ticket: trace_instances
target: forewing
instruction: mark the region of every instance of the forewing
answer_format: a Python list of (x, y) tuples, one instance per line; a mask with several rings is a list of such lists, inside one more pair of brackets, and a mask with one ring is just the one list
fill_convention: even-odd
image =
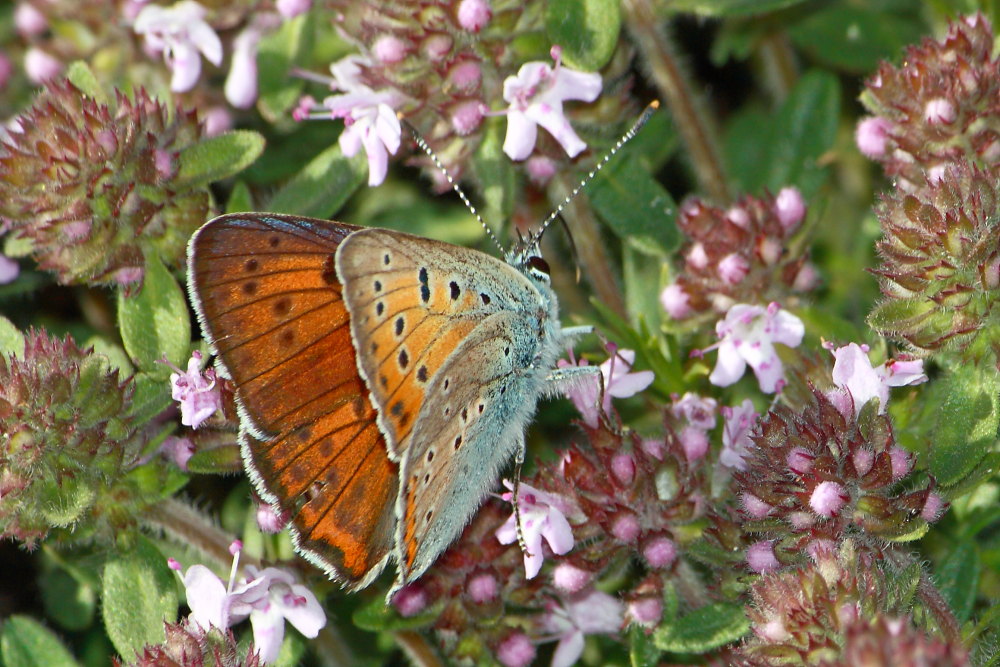
[(344, 298), (350, 313), (352, 334), (358, 352), (359, 368), (371, 391), (372, 399), (379, 412), (379, 423), (394, 461), (400, 459), (411, 442), (417, 418), (427, 399), (429, 388), (449, 357), (487, 316), (520, 308), (536, 295), (533, 288), (519, 273), (500, 260), (470, 249), (389, 230), (367, 229), (350, 236), (337, 252), (337, 272), (344, 285)]
[(335, 268), (335, 251), (358, 227), (332, 222), (268, 214), (236, 214), (219, 217), (202, 227), (191, 240), (188, 255), (191, 298), (222, 375), (232, 379), (241, 418), (241, 441), (245, 464), (258, 492), (290, 517), (296, 544), (303, 554), (335, 578), (353, 587), (363, 587), (381, 571), (391, 550), (398, 481), (396, 465), (389, 460), (363, 380), (359, 378), (349, 320)]

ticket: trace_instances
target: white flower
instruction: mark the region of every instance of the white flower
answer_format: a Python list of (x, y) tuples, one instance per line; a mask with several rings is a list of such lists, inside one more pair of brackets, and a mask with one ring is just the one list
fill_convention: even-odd
[(194, 87), (201, 73), (201, 55), (217, 66), (222, 63), (223, 49), (221, 41), (209, 24), (203, 20), (207, 10), (194, 0), (184, 0), (168, 8), (155, 5), (147, 5), (137, 14), (133, 28), (136, 33), (145, 36), (147, 46), (154, 52), (163, 54), (164, 59), (172, 71), (171, 90), (175, 92), (185, 92)]
[(592, 590), (586, 593), (564, 600), (562, 606), (552, 605), (541, 621), (542, 629), (560, 641), (552, 658), (552, 667), (568, 667), (576, 663), (583, 651), (585, 634), (612, 634), (620, 632), (623, 622), (624, 608), (621, 602), (611, 595), (598, 591)]
[(716, 330), (721, 342), (707, 349), (719, 348), (717, 362), (709, 378), (710, 382), (718, 386), (727, 386), (739, 381), (749, 363), (758, 380), (762, 392), (771, 393), (776, 392), (784, 381), (784, 368), (774, 348), (774, 343), (781, 343), (790, 347), (796, 347), (801, 343), (804, 333), (804, 325), (799, 318), (780, 308), (776, 302), (766, 307), (738, 303), (730, 308), (725, 318), (717, 323)]
[[(527, 580), (534, 578), (540, 570), (544, 559), (542, 547), (542, 537), (547, 541), (553, 553), (561, 555), (569, 552), (574, 544), (572, 529), (566, 515), (578, 513), (568, 500), (522, 483), (518, 488), (518, 512), (511, 515), (495, 534), (500, 544), (511, 544), (517, 540), (517, 515), (520, 515), (525, 552), (524, 561)], [(504, 484), (511, 492), (504, 493), (502, 497), (507, 503), (513, 500), (513, 486), (508, 480), (504, 480)]]
[(929, 379), (923, 372), (923, 360), (888, 360), (877, 368), (873, 367), (867, 353), (869, 347), (851, 343), (832, 351), (835, 361), (832, 373), (834, 384), (848, 392), (853, 400), (855, 416), (871, 398), (879, 398), (879, 414), (885, 413), (889, 395), (889, 388), (922, 383)]

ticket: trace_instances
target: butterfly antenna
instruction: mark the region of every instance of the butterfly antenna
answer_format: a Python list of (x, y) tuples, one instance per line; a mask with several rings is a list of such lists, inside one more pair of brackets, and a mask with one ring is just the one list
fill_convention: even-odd
[(654, 100), (648, 105), (640, 116), (630, 128), (603, 157), (597, 164), (580, 182), (573, 190), (544, 221), (538, 231), (529, 238), (529, 245), (538, 242), (547, 228), (556, 218), (560, 216), (563, 210), (591, 181), (620, 149), (639, 132), (652, 115), (659, 107), (659, 100)]
[(501, 253), (505, 253), (505, 249), (461, 188), (414, 126), (407, 121), (400, 119), (410, 132), (418, 146), (425, 152), (434, 164), (482, 227)]

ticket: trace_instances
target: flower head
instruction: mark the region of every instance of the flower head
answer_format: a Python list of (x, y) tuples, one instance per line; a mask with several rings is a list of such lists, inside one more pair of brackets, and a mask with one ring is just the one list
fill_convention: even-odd
[(570, 100), (594, 101), (601, 92), (602, 84), (600, 74), (575, 71), (562, 65), (560, 59), (560, 50), (553, 48), (554, 67), (542, 62), (530, 62), (522, 65), (517, 75), (509, 77), (504, 81), (503, 97), (509, 104), (507, 115), (508, 124), (503, 150), (514, 161), (524, 160), (531, 154), (536, 142), (538, 125), (545, 128), (556, 140), (570, 157), (575, 157), (587, 146), (577, 135), (563, 113), (563, 101)]
[(621, 628), (624, 621), (624, 606), (619, 600), (603, 592), (592, 590), (564, 599), (561, 604), (552, 604), (546, 614), (541, 620), (542, 629), (559, 642), (552, 660), (552, 667), (568, 667), (576, 663), (583, 651), (584, 645), (584, 636), (590, 634), (608, 634), (617, 633)]
[(801, 343), (804, 333), (804, 325), (800, 319), (773, 303), (766, 307), (744, 304), (735, 304), (728, 312), (725, 318), (717, 323), (716, 332), (720, 339), (719, 343), (709, 349), (718, 348), (718, 357), (716, 365), (709, 378), (712, 383), (721, 386), (728, 386), (741, 378), (749, 364), (756, 375), (762, 391), (772, 393), (779, 390), (784, 381), (784, 367), (774, 348), (776, 342), (795, 348)]
[(201, 55), (217, 66), (221, 64), (223, 55), (222, 43), (213, 29), (204, 19), (207, 13), (204, 7), (193, 0), (183, 0), (169, 7), (150, 4), (145, 6), (136, 17), (133, 28), (136, 33), (144, 35), (149, 49), (155, 53), (162, 53), (165, 61), (172, 71), (171, 88), (174, 92), (185, 92), (194, 87), (201, 73)]
[(186, 372), (176, 368), (170, 377), (172, 398), (180, 403), (182, 418), (182, 424), (196, 428), (221, 408), (221, 396), (218, 388), (214, 368), (201, 372), (202, 354), (194, 350), (188, 364)]
[[(573, 547), (574, 541), (571, 527), (566, 515), (574, 515), (577, 511), (568, 500), (522, 483), (518, 487), (518, 512), (512, 514), (509, 518), (496, 532), (497, 539), (503, 544), (511, 544), (517, 540), (517, 516), (520, 515), (522, 534), (526, 551), (524, 555), (524, 563), (527, 579), (533, 579), (541, 569), (544, 558), (542, 538), (548, 543), (553, 553), (560, 555), (568, 553)], [(512, 492), (503, 493), (503, 499), (509, 503), (513, 497)], [(504, 480), (504, 485), (512, 491), (513, 487), (508, 480)]]
[(884, 415), (889, 396), (889, 388), (917, 384), (927, 381), (927, 377), (923, 372), (923, 360), (888, 360), (876, 368), (872, 366), (867, 354), (868, 347), (851, 343), (832, 351), (836, 360), (832, 372), (834, 385), (849, 393), (852, 399), (855, 414), (859, 413), (863, 406), (874, 397), (879, 399), (879, 413)]

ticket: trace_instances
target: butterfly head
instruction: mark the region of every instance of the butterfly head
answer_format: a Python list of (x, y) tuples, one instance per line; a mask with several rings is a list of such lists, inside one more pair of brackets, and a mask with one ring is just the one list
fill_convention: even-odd
[(545, 259), (541, 256), (540, 243), (540, 235), (526, 238), (506, 253), (506, 261), (517, 269), (535, 284), (549, 286), (551, 283), (550, 268)]

